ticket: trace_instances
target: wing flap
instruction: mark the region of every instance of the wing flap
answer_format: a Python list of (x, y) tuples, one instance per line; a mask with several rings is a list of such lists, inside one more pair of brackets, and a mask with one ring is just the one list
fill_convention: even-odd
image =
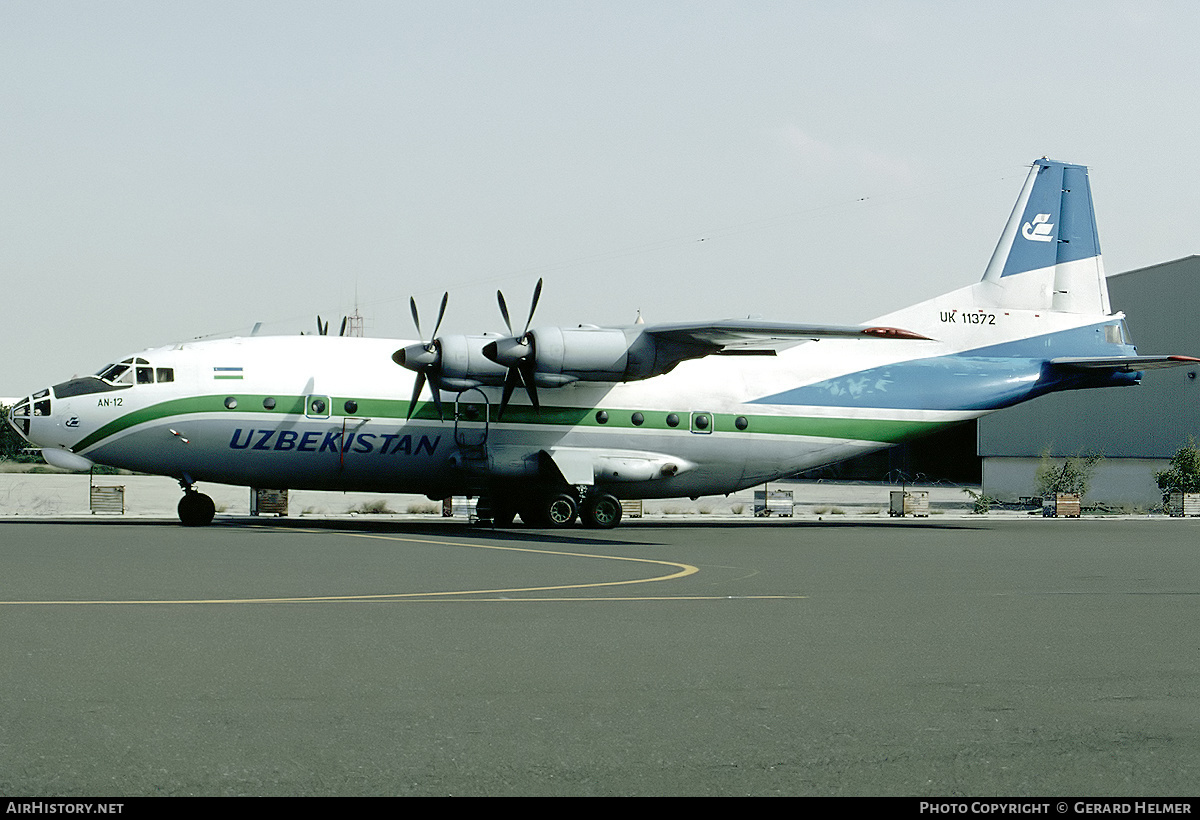
[(658, 339), (681, 345), (722, 349), (757, 348), (792, 345), (808, 340), (817, 340), (825, 338), (931, 340), (926, 336), (900, 328), (784, 323), (774, 323), (750, 320), (724, 320), (710, 323), (661, 324), (647, 327), (644, 332)]

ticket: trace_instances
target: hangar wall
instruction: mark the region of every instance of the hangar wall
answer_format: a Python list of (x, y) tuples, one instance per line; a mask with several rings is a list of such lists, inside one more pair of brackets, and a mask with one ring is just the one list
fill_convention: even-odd
[[(1088, 500), (1117, 505), (1150, 505), (1162, 502), (1152, 473), (1165, 467), (1168, 458), (1192, 436), (1200, 441), (1200, 368), (1182, 367), (1146, 372), (1139, 386), (1051, 394), (979, 420), (977, 451), (982, 460), (982, 492), (1005, 500), (1036, 494), (1033, 477), (1044, 450), (1057, 457), (1098, 452), (1106, 457), (1098, 468)], [(1113, 310), (1127, 313), (1127, 325), (1139, 353), (1200, 355), (1200, 256), (1193, 256), (1112, 276), (1107, 279)]]

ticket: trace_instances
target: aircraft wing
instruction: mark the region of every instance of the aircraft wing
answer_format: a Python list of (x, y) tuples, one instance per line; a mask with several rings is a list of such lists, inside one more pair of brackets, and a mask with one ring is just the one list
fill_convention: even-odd
[(1166, 355), (1164, 356), (1103, 357), (1062, 357), (1049, 360), (1052, 366), (1082, 370), (1117, 370), (1125, 372), (1134, 372), (1147, 370), (1200, 364), (1200, 358), (1176, 355)]
[(748, 320), (722, 320), (705, 323), (658, 324), (645, 327), (644, 333), (659, 341), (688, 348), (706, 348), (715, 353), (739, 354), (756, 353), (771, 355), (776, 348), (792, 345), (808, 340), (818, 340), (824, 338), (930, 340), (926, 336), (900, 328), (782, 323)]

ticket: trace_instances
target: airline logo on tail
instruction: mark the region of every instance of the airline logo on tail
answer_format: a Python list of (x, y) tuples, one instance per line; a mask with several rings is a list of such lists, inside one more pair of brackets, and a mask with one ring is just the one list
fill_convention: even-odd
[[(1033, 168), (999, 244), (985, 278), (992, 281), (1037, 270), (1051, 269), (1064, 264), (1100, 257), (1100, 253), (1086, 167), (1044, 159), (1033, 162)], [(1098, 308), (1107, 301), (1101, 298), (1092, 306)], [(1054, 285), (1051, 291), (1064, 289)], [(1088, 285), (1092, 291), (1098, 286)]]
[(1022, 234), (1025, 239), (1033, 241), (1046, 242), (1052, 242), (1052, 234), (1055, 224), (1049, 222), (1050, 214), (1046, 213), (1042, 213), (1037, 215), (1031, 222), (1026, 222), (1022, 229)]

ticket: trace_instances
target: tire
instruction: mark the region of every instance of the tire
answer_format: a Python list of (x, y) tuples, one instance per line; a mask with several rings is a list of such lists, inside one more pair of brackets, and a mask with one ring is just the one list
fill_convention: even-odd
[(605, 529), (615, 528), (620, 523), (623, 511), (619, 499), (606, 493), (590, 499), (585, 502), (582, 514), (582, 519), (585, 526), (590, 528)]
[(215, 504), (209, 496), (193, 491), (188, 491), (180, 501), (177, 509), (178, 517), (184, 526), (195, 527), (210, 525), (215, 515)]
[(578, 513), (578, 505), (576, 501), (571, 495), (564, 493), (559, 493), (544, 499), (541, 505), (541, 515), (544, 519), (546, 526), (553, 528), (565, 528), (571, 526), (576, 520)]

